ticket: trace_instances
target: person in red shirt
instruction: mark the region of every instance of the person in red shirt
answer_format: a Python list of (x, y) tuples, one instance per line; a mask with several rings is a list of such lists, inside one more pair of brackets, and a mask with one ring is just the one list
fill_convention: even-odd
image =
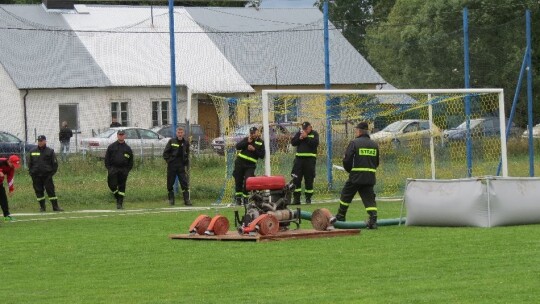
[(9, 191), (9, 196), (12, 196), (14, 189), (14, 175), (16, 169), (20, 168), (20, 157), (16, 155), (12, 155), (8, 158), (0, 158), (0, 204), (4, 217), (4, 221), (9, 221), (13, 219), (10, 214), (9, 209), (8, 200), (5, 189), (3, 183), (5, 177), (7, 178), (7, 182)]

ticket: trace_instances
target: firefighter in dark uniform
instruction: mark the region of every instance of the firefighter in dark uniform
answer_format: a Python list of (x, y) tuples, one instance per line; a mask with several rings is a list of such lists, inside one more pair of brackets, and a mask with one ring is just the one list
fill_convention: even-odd
[(376, 170), (379, 165), (379, 149), (377, 143), (370, 139), (367, 123), (361, 122), (356, 127), (356, 138), (350, 142), (346, 150), (343, 160), (343, 167), (349, 173), (349, 177), (341, 192), (340, 203), (338, 213), (330, 222), (341, 221), (345, 221), (348, 208), (354, 196), (358, 192), (369, 216), (366, 223), (368, 229), (377, 229), (377, 207), (375, 199), (374, 186), (376, 183)]
[(300, 205), (301, 190), (302, 177), (305, 183), (304, 195), (306, 204), (310, 204), (313, 194), (313, 184), (316, 173), (316, 164), (317, 150), (319, 143), (319, 134), (312, 129), (312, 125), (308, 122), (303, 122), (301, 131), (300, 129), (291, 140), (291, 145), (297, 147), (296, 155), (291, 173), (297, 176), (294, 180), (295, 187), (296, 187), (293, 197), (293, 205)]
[(29, 172), (32, 178), (33, 186), (41, 212), (46, 212), (45, 199), (45, 190), (51, 203), (54, 211), (63, 211), (63, 209), (58, 206), (57, 197), (55, 193), (55, 186), (53, 180), (53, 175), (57, 172), (58, 164), (54, 150), (46, 146), (46, 135), (38, 135), (38, 145), (29, 152), (30, 157), (28, 167), (29, 165)]
[(115, 197), (116, 201), (117, 209), (123, 209), (123, 203), (125, 195), (126, 183), (129, 173), (133, 167), (134, 162), (132, 149), (130, 147), (125, 141), (125, 131), (120, 129), (117, 133), (117, 138), (118, 140), (108, 146), (105, 157), (105, 166), (108, 171), (108, 175), (107, 180), (109, 188)]
[(250, 135), (236, 144), (236, 150), (238, 151), (233, 173), (233, 177), (235, 178), (235, 201), (236, 205), (241, 205), (247, 201), (248, 194), (245, 188), (245, 182), (248, 177), (256, 176), (254, 175), (258, 159), (263, 159), (265, 156), (265, 150), (263, 141), (260, 137), (260, 133), (256, 126), (249, 129)]
[(168, 141), (163, 153), (163, 157), (167, 163), (167, 186), (169, 205), (175, 205), (175, 197), (173, 187), (177, 176), (182, 190), (184, 203), (187, 206), (191, 206), (188, 178), (186, 171), (186, 168), (189, 163), (189, 153), (190, 147), (189, 143), (184, 136), (184, 130), (181, 126), (176, 129), (176, 136)]

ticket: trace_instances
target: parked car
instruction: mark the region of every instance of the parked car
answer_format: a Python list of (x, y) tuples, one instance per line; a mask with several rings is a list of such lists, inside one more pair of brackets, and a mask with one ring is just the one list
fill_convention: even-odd
[(410, 119), (393, 122), (381, 130), (371, 135), (371, 139), (382, 144), (392, 144), (395, 146), (407, 145), (412, 143), (418, 141), (425, 145), (429, 145), (431, 136), (440, 140), (441, 132), (439, 128), (435, 125), (433, 125), (433, 134), (431, 134), (429, 120)]
[[(208, 138), (205, 133), (203, 128), (198, 124), (190, 124), (190, 141), (192, 150), (206, 149), (209, 145)], [(172, 138), (176, 134), (171, 123), (166, 125), (158, 126), (153, 127), (151, 130), (159, 134), (164, 137)], [(181, 127), (186, 128), (186, 125), (183, 123), (178, 123), (176, 127)]]
[[(470, 133), (472, 138), (485, 137), (496, 136), (500, 136), (500, 121), (498, 117), (482, 117), (480, 118), (470, 119), (470, 125), (469, 123)], [(444, 131), (444, 137), (445, 141), (463, 141), (466, 139), (467, 129), (466, 121), (465, 121), (455, 128), (450, 129)], [(513, 124), (510, 130), (509, 137), (513, 137), (518, 136), (522, 133), (522, 130), (514, 125)]]
[(0, 131), (0, 157), (8, 157), (14, 154), (21, 156), (25, 154), (30, 150), (36, 147), (36, 145), (28, 143), (9, 133), (8, 132)]
[[(540, 124), (536, 124), (538, 125), (533, 126), (532, 131), (532, 137), (535, 138), (540, 138)], [(527, 138), (529, 137), (529, 133), (528, 130), (526, 130), (522, 133), (522, 137)]]
[[(272, 153), (278, 150), (287, 151), (290, 149), (290, 141), (292, 138), (300, 128), (300, 123), (292, 122), (285, 123), (272, 123), (269, 125), (270, 129), (270, 149)], [(224, 155), (225, 147), (231, 148), (244, 138), (249, 135), (249, 129), (254, 126), (258, 127), (261, 131), (261, 135), (263, 135), (263, 131), (260, 124), (247, 124), (249, 125), (239, 126), (231, 135), (224, 137), (220, 137), (213, 139), (211, 145), (215, 152), (221, 155)]]
[(95, 136), (96, 137), (82, 139), (80, 143), (82, 151), (98, 157), (104, 157), (108, 146), (117, 140), (117, 131), (122, 129), (125, 131), (126, 135), (125, 139), (132, 149), (134, 154), (137, 155), (142, 153), (143, 156), (157, 156), (162, 155), (164, 149), (169, 139), (160, 135), (153, 131), (148, 129), (132, 127), (118, 127), (114, 128), (111, 128), (106, 131)]

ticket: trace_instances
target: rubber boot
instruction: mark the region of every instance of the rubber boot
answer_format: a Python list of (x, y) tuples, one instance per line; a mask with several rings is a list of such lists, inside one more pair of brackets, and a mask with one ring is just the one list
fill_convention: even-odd
[(332, 224), (337, 221), (342, 221), (342, 222), (346, 221), (346, 214), (348, 210), (348, 206), (340, 203), (338, 211), (335, 217), (334, 217), (330, 220), (331, 224)]
[(369, 218), (368, 219), (366, 222), (366, 224), (368, 229), (377, 229), (377, 211), (368, 211)]
[(118, 194), (116, 201), (116, 205), (118, 210), (124, 209), (123, 208), (123, 196), (119, 195)]
[(39, 202), (38, 200), (40, 207), (40, 212), (46, 212), (46, 209), (45, 200), (40, 200)]
[(61, 208), (60, 208), (56, 199), (52, 199), (54, 200), (51, 200), (51, 202), (53, 209), (54, 212), (58, 212), (65, 211)]
[(190, 195), (189, 190), (185, 190), (184, 192), (183, 190), (183, 195), (184, 205), (188, 206), (192, 206), (192, 204), (190, 200)]
[(305, 193), (305, 200), (306, 204), (311, 204), (311, 200), (313, 193)]
[(298, 205), (302, 204), (300, 202), (301, 192), (294, 192), (293, 195), (293, 201), (291, 205)]
[(168, 199), (169, 205), (173, 206), (174, 204), (175, 206), (175, 196), (173, 191), (169, 191), (171, 192), (168, 192)]

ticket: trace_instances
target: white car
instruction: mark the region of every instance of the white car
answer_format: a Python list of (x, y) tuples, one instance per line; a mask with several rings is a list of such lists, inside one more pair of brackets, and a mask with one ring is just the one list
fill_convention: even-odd
[[(532, 134), (533, 138), (540, 138), (540, 124), (536, 124), (538, 125), (533, 126), (532, 130)], [(528, 138), (529, 134), (528, 130), (525, 130), (522, 135), (522, 137), (527, 138)]]
[(164, 149), (169, 139), (158, 134), (149, 129), (130, 127), (119, 127), (115, 128), (111, 128), (91, 138), (85, 138), (80, 141), (81, 149), (84, 153), (99, 157), (104, 157), (107, 149), (109, 145), (117, 141), (117, 134), (118, 130), (124, 130), (126, 135), (125, 139), (127, 144), (132, 148), (134, 155), (147, 156), (157, 156), (162, 155)]

